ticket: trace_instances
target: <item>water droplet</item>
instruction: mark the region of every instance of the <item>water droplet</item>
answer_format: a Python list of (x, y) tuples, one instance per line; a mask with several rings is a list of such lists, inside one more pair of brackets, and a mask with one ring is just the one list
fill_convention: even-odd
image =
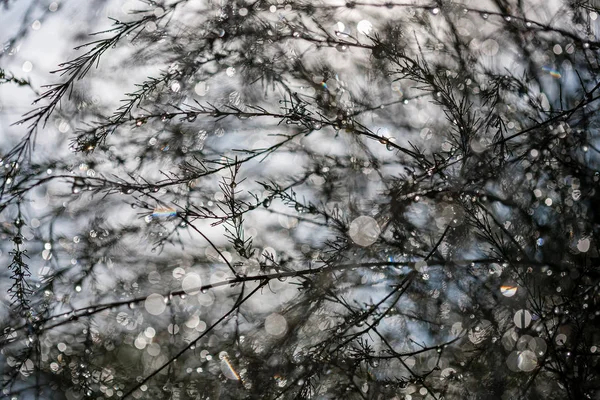
[(77, 194), (81, 192), (83, 188), (84, 186), (85, 188), (85, 183), (83, 179), (79, 178), (75, 178), (73, 182), (73, 184), (71, 190), (73, 194)]
[(194, 122), (196, 120), (197, 116), (195, 113), (188, 113), (186, 117), (187, 121), (190, 122)]
[(395, 148), (395, 143), (394, 145), (395, 139), (396, 138), (389, 138), (386, 143), (386, 149), (389, 151), (393, 151)]

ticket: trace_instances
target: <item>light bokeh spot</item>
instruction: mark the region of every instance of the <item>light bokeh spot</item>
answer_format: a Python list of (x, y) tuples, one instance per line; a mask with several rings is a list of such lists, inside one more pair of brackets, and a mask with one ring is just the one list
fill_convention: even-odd
[(376, 220), (369, 216), (360, 216), (352, 221), (349, 230), (349, 235), (354, 242), (359, 245), (365, 247), (369, 246), (376, 242), (381, 232), (381, 230)]

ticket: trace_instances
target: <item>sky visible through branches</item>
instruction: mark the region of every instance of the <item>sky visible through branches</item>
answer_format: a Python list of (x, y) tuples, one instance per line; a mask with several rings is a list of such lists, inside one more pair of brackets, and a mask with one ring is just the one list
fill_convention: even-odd
[(599, 399), (600, 281), (598, 238), (600, 223), (599, 61), (598, 6), (595, 1), (327, 1), (261, 0), (60, 1), (0, 0), (0, 292), (0, 398), (15, 399), (499, 399)]

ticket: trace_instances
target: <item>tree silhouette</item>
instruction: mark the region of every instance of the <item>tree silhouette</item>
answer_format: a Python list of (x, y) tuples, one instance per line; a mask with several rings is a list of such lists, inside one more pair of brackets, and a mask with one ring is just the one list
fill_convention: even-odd
[[(87, 41), (75, 33), (76, 55), (56, 69), (54, 83), (41, 88), (7, 66), (0, 71), (0, 93), (36, 94), (35, 105), (12, 125), (3, 122), (0, 169), (2, 289), (0, 352), (2, 395), (8, 398), (97, 399), (261, 399), (594, 399), (600, 396), (598, 306), (599, 161), (597, 8), (594, 2), (545, 2), (496, 0), (475, 4), (455, 2), (168, 1), (142, 1)], [(8, 41), (0, 58), (6, 60), (28, 36), (24, 28)], [(65, 21), (68, 9), (51, 3), (43, 18)], [(87, 19), (84, 5), (71, 4), (82, 21)], [(18, 12), (17, 3), (3, 1), (5, 12)]]

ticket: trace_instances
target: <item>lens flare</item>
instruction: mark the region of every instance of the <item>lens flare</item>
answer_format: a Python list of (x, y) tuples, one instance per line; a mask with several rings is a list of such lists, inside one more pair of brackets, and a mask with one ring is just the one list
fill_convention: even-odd
[(177, 213), (175, 209), (167, 207), (156, 207), (153, 212), (152, 216), (156, 218), (164, 218), (176, 216)]
[(541, 69), (546, 72), (551, 76), (558, 79), (562, 77), (561, 73), (558, 70), (545, 66)]
[(511, 297), (515, 295), (517, 291), (517, 287), (516, 286), (504, 285), (500, 287), (500, 289), (501, 293), (506, 297)]

